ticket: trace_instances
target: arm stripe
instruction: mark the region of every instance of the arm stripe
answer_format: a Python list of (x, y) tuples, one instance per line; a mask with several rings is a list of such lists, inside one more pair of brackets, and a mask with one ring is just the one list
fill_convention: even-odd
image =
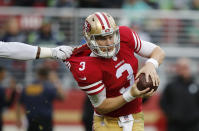
[(135, 36), (133, 32), (132, 33), (134, 38), (135, 44), (135, 48), (134, 48), (136, 51), (137, 47), (137, 41)]
[(135, 49), (135, 52), (137, 52), (137, 49), (140, 47), (139, 40), (135, 32), (133, 32), (135, 36), (136, 43), (137, 45)]
[(137, 33), (136, 34), (136, 35), (138, 39), (140, 47), (137, 52), (137, 54), (140, 50), (142, 46), (141, 40), (140, 39)]
[(137, 46), (135, 50), (136, 54), (140, 48), (140, 42), (138, 37), (136, 33), (134, 32), (137, 42)]
[(100, 84), (99, 84), (96, 86), (94, 86), (88, 89), (81, 89), (84, 91), (89, 91), (94, 90), (98, 88), (104, 84), (102, 83)]
[(137, 46), (135, 50), (136, 53), (138, 49), (139, 49), (140, 45), (139, 41), (137, 37), (136, 33), (134, 33), (137, 41)]
[(89, 94), (87, 95), (95, 95), (100, 93), (104, 90), (106, 89), (104, 88), (103, 88), (97, 92)]
[(88, 91), (85, 92), (88, 94), (90, 94), (95, 93), (99, 91), (104, 88), (104, 85), (101, 85), (101, 86), (94, 90)]
[(98, 85), (98, 84), (102, 83), (102, 80), (101, 80), (97, 82), (87, 86), (81, 87), (79, 88), (84, 89), (88, 89)]

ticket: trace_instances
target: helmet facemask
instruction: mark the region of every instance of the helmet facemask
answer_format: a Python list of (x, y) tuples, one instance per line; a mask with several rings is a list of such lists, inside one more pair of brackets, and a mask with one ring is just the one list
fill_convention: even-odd
[[(94, 54), (101, 57), (107, 58), (111, 58), (115, 56), (119, 51), (120, 47), (120, 40), (119, 29), (116, 30), (111, 33), (110, 32), (102, 35), (93, 35), (91, 36), (89, 41), (88, 42), (89, 47)], [(98, 37), (103, 37), (108, 35), (112, 35), (114, 43), (113, 41), (113, 44), (108, 45), (104, 46), (100, 46), (97, 41)]]

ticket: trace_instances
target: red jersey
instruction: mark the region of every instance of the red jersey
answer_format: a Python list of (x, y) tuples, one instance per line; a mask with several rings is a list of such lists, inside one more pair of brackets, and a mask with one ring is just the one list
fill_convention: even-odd
[[(115, 57), (109, 59), (100, 57), (90, 57), (91, 51), (88, 49), (84, 49), (83, 51), (71, 56), (68, 60), (70, 67), (69, 67), (75, 79), (78, 83), (79, 87), (89, 95), (94, 95), (100, 93), (106, 87), (106, 97), (109, 98), (118, 96), (122, 95), (127, 88), (132, 86), (138, 69), (138, 61), (134, 54), (135, 50), (137, 52), (141, 46), (141, 41), (139, 45), (134, 43), (138, 42), (139, 38), (130, 28), (123, 26), (119, 27), (120, 37), (120, 49), (118, 53)], [(107, 114), (107, 116), (116, 117), (122, 116), (134, 113), (141, 112), (141, 105), (142, 101), (141, 98), (138, 98), (126, 104), (120, 108), (114, 111)]]

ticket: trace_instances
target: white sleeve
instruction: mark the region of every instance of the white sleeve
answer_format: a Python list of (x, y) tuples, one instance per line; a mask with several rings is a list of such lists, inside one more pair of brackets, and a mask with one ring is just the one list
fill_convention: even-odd
[(132, 32), (133, 37), (135, 42), (135, 46), (134, 49), (135, 53), (136, 53), (141, 56), (143, 57), (147, 57), (148, 58), (151, 54), (153, 50), (158, 46), (154, 44), (153, 43), (142, 40), (141, 41), (137, 33), (136, 32)]
[(157, 46), (158, 45), (153, 44), (153, 43), (142, 40), (141, 41), (141, 46), (139, 52), (136, 52), (137, 54), (143, 57), (147, 57), (146, 58), (150, 57), (150, 56), (153, 51)]
[(4, 42), (0, 41), (0, 57), (7, 58), (15, 59), (20, 60), (29, 60), (36, 59), (36, 56), (38, 48), (37, 46), (33, 46), (26, 44), (18, 42)]
[[(106, 100), (106, 90), (104, 85), (102, 81), (102, 80), (99, 81), (94, 83), (87, 86), (80, 86), (79, 88), (85, 92), (88, 96), (91, 102), (94, 107), (98, 107), (104, 100), (105, 98)], [(82, 77), (81, 79), (83, 79)], [(85, 78), (86, 80), (86, 77)]]
[(98, 107), (101, 103), (102, 105), (102, 103), (106, 98), (106, 89), (104, 88), (101, 92), (95, 95), (88, 95), (89, 98), (91, 102), (94, 107)]

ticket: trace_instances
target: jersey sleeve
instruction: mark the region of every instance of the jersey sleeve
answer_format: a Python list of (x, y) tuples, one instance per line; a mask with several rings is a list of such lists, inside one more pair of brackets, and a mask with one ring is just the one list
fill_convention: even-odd
[(38, 48), (37, 46), (33, 46), (26, 44), (18, 42), (4, 42), (0, 41), (0, 57), (7, 58), (15, 59), (20, 60), (31, 60), (36, 58), (36, 56)]
[(128, 44), (129, 48), (131, 48), (133, 51), (134, 52), (138, 53), (140, 50), (142, 46), (141, 40), (140, 39), (137, 33), (130, 28), (126, 26), (120, 26), (120, 37), (121, 41), (127, 44)]
[(140, 50), (137, 54), (143, 57), (149, 58), (151, 55), (151, 54), (153, 51), (153, 50), (158, 46), (150, 42), (144, 41), (142, 39), (142, 46)]
[(140, 49), (141, 51), (142, 46), (142, 42), (139, 37), (137, 33), (133, 31), (132, 32), (133, 39), (134, 45), (134, 49), (135, 53), (139, 53)]
[(145, 57), (149, 57), (154, 49), (158, 46), (154, 44), (153, 43), (141, 40), (138, 34), (139, 33), (137, 33), (133, 30), (128, 27), (124, 26), (122, 26), (121, 28), (120, 26), (120, 31), (121, 41), (122, 41), (128, 44), (130, 48), (132, 48), (134, 52), (141, 56)]
[(145, 57), (149, 57), (151, 54), (154, 48), (157, 47), (156, 45), (150, 42), (145, 41), (141, 40), (137, 33), (136, 32), (132, 30), (132, 34), (133, 38), (132, 40), (134, 43), (134, 49), (135, 53), (136, 53), (141, 56)]
[(85, 92), (89, 95), (94, 95), (98, 94), (103, 91), (103, 90), (105, 87), (102, 80), (102, 73), (97, 65), (89, 62), (82, 61), (80, 62), (74, 62), (76, 63), (70, 62), (70, 70), (72, 73), (79, 86), (79, 88)]

